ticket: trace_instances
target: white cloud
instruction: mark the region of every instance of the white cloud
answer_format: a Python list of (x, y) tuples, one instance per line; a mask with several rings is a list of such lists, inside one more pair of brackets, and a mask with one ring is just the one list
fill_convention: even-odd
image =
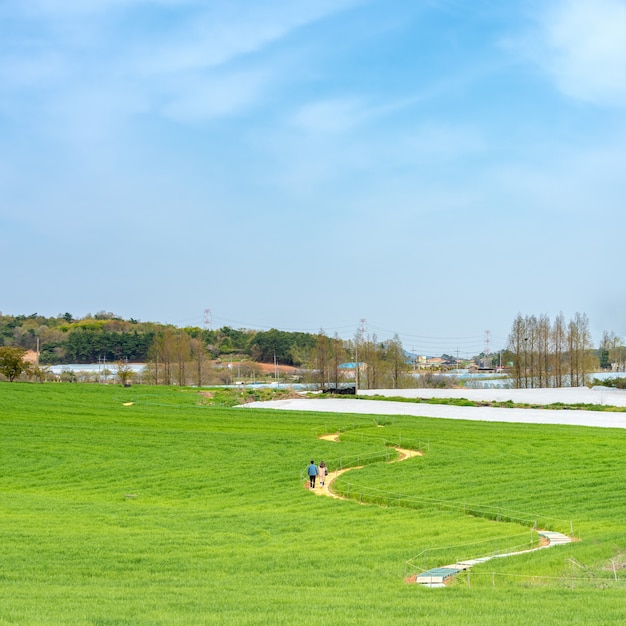
[(293, 125), (309, 133), (334, 133), (346, 131), (352, 128), (370, 116), (363, 102), (355, 98), (345, 97), (315, 101), (305, 105), (298, 110), (291, 120)]
[(21, 90), (35, 87), (48, 86), (66, 78), (68, 71), (67, 63), (63, 56), (54, 51), (50, 52), (43, 52), (27, 56), (14, 54), (0, 55), (0, 91)]
[[(94, 15), (105, 13), (112, 10), (127, 9), (149, 4), (144, 0), (29, 0), (25, 2), (21, 0), (7, 0), (4, 9), (14, 14), (25, 16), (31, 18), (47, 18)], [(167, 6), (178, 7), (203, 4), (201, 0), (150, 0), (150, 4), (160, 6)]]
[(27, 2), (7, 0), (0, 3), (0, 115), (9, 119), (28, 118), (28, 124), (79, 149), (82, 143), (90, 151), (96, 142), (108, 142), (106, 138), (119, 136), (125, 122), (138, 114), (156, 113), (178, 122), (195, 123), (248, 111), (271, 96), (271, 89), (279, 84), (281, 75), (289, 79), (283, 63), (263, 56), (263, 51), (277, 41), (288, 37), (297, 29), (363, 2), (359, 0), (319, 0), (313, 3), (302, 0), (211, 0), (34, 0)]
[(147, 40), (138, 48), (139, 55), (135, 61), (138, 69), (147, 74), (156, 74), (216, 67), (248, 54), (259, 51), (277, 41), (290, 35), (294, 30), (360, 3), (363, 0), (323, 0), (315, 2), (300, 0), (260, 0), (253, 2), (246, 0), (213, 2), (210, 6), (202, 5), (195, 11), (189, 12), (189, 17), (167, 31), (158, 33), (153, 41)]
[(570, 97), (603, 105), (626, 105), (626, 0), (560, 0), (539, 17), (540, 32), (534, 56), (536, 60), (553, 78), (559, 89)]
[(617, 133), (613, 142), (581, 148), (566, 146), (551, 149), (544, 155), (537, 155), (535, 162), (519, 163), (508, 163), (494, 167), (487, 177), (492, 197), (506, 199), (508, 209), (531, 212), (548, 221), (553, 218), (562, 223), (563, 228), (584, 224), (587, 232), (601, 224), (605, 224), (607, 229), (616, 228), (624, 219), (623, 202), (626, 192), (626, 182), (623, 175), (623, 164), (626, 158), (626, 137)]
[(486, 139), (479, 128), (471, 126), (450, 125), (427, 123), (414, 130), (409, 130), (405, 136), (398, 142), (403, 148), (404, 152), (422, 160), (456, 160), (484, 152), (488, 148)]
[[(281, 132), (264, 133), (261, 139), (267, 157), (264, 178), (277, 188), (295, 197), (304, 198), (323, 189), (332, 189), (333, 202), (367, 204), (374, 198), (377, 205), (386, 204), (383, 198), (395, 198), (399, 206), (404, 206), (403, 198), (412, 196), (415, 187), (452, 185), (468, 168), (460, 165), (469, 157), (483, 155), (489, 148), (487, 140), (478, 126), (429, 122), (421, 124), (392, 123), (391, 127), (383, 116), (396, 110), (392, 104), (368, 108), (366, 101), (353, 98), (315, 101), (301, 109)], [(427, 203), (421, 203), (419, 211), (428, 210)], [(443, 171), (448, 172), (442, 181)]]
[(198, 122), (217, 117), (235, 115), (250, 106), (257, 104), (267, 90), (267, 86), (270, 81), (270, 76), (265, 71), (249, 71), (247, 72), (233, 72), (222, 75), (201, 76), (194, 73), (186, 77), (184, 81), (177, 81), (171, 88), (171, 94), (167, 103), (162, 107), (161, 112), (168, 117), (183, 122)]

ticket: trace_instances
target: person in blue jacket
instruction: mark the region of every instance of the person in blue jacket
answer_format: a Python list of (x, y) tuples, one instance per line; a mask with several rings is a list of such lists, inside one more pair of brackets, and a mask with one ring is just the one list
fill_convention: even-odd
[(309, 487), (314, 490), (315, 486), (316, 478), (318, 474), (318, 468), (315, 464), (312, 459), (307, 469), (307, 473), (309, 477)]

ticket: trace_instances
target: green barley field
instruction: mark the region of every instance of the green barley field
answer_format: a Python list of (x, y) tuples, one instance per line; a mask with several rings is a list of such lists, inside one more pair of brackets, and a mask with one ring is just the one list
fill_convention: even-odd
[[(0, 625), (45, 625), (360, 624), (609, 624), (626, 622), (626, 430), (483, 423), (396, 416), (377, 420), (366, 416), (318, 414), (210, 406), (208, 398), (192, 389), (0, 383)], [(428, 589), (404, 581), (422, 566), (443, 565), (452, 560), (537, 542), (534, 526), (574, 533), (579, 542), (526, 555), (494, 560), (476, 567), (444, 589)], [(337, 487), (350, 501), (315, 496), (303, 487), (302, 473), (310, 459), (325, 460), (332, 467), (365, 464), (339, 477)], [(398, 463), (383, 462), (394, 455), (390, 442), (423, 449), (424, 455)], [(319, 440), (318, 434), (342, 431), (341, 442)]]

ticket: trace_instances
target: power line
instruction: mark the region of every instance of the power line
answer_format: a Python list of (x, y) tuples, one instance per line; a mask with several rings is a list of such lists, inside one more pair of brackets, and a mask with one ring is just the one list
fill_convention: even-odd
[[(212, 309), (206, 308), (201, 316), (180, 320), (177, 324), (195, 322), (197, 326), (214, 330), (221, 326), (230, 326), (234, 328), (264, 331), (274, 329), (290, 332), (299, 332), (316, 334), (322, 330), (326, 333), (335, 333), (341, 335), (343, 339), (352, 339), (355, 335), (365, 340), (368, 332), (373, 332), (378, 342), (399, 337), (404, 346), (412, 346), (412, 354), (455, 354), (472, 356), (484, 352), (486, 347), (490, 349), (491, 334), (489, 330), (489, 342), (486, 334), (479, 335), (453, 336), (431, 336), (395, 330), (369, 323), (365, 318), (360, 318), (357, 324), (345, 324), (340, 326), (328, 327), (321, 326), (314, 328), (279, 328), (275, 325), (271, 326), (234, 319), (213, 314)], [(506, 345), (506, 340), (500, 337), (496, 337), (497, 342)], [(346, 338), (346, 331), (350, 332)]]

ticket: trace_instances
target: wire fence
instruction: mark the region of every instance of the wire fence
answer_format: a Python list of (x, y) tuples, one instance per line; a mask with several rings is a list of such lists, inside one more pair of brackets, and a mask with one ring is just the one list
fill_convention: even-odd
[(424, 572), (437, 567), (480, 559), (489, 559), (514, 553), (520, 553), (538, 548), (542, 537), (533, 529), (519, 533), (474, 542), (455, 545), (424, 549), (417, 555), (406, 561), (405, 566), (405, 577)]
[(351, 431), (341, 433), (344, 441), (368, 443), (381, 443), (386, 446), (393, 447), (408, 448), (413, 450), (426, 451), (430, 450), (430, 440), (423, 441), (419, 439), (403, 437), (401, 431), (395, 438), (391, 439), (386, 436), (379, 435), (374, 433), (368, 433)]
[(571, 535), (574, 534), (573, 522), (543, 515), (513, 511), (501, 506), (480, 505), (466, 502), (451, 501), (393, 492), (357, 484), (349, 481), (334, 483), (334, 491), (345, 498), (358, 501), (387, 506), (395, 506), (416, 509), (432, 509), (442, 511), (459, 512), (464, 514), (496, 521), (515, 523), (535, 529), (546, 528)]
[(617, 573), (602, 575), (595, 573), (590, 573), (586, 576), (557, 576), (503, 573), (492, 571), (473, 571), (467, 570), (457, 576), (457, 584), (464, 584), (468, 587), (475, 585), (497, 587), (509, 586), (513, 582), (528, 587), (544, 587), (549, 585), (564, 589), (578, 590), (583, 589), (595, 589), (624, 588), (626, 577), (617, 574)]
[[(379, 419), (375, 419), (364, 423), (354, 423), (343, 428), (334, 434), (341, 437), (342, 442), (375, 444), (379, 444), (388, 447), (398, 447), (421, 451), (430, 450), (430, 439), (423, 440), (414, 436), (407, 438), (403, 436), (401, 431), (391, 439), (388, 435), (384, 435), (374, 432), (362, 432), (366, 429), (377, 428), (389, 425), (394, 421), (387, 421)], [(332, 432), (332, 428), (317, 428), (312, 431), (317, 438), (327, 437)]]
[[(334, 481), (333, 492), (344, 499), (389, 507), (401, 507), (413, 509), (428, 509), (455, 512), (496, 521), (513, 523), (528, 527), (528, 531), (478, 542), (425, 549), (405, 563), (405, 579), (445, 564), (489, 559), (532, 551), (539, 548), (543, 539), (537, 531), (543, 528), (574, 536), (573, 521), (537, 514), (514, 511), (501, 506), (485, 505), (423, 497), (363, 486), (351, 481)], [(360, 424), (340, 433), (345, 440), (382, 443), (386, 448), (382, 452), (331, 459), (326, 462), (330, 475), (344, 470), (397, 459), (400, 454), (394, 449), (403, 447), (421, 451), (430, 449), (430, 441), (403, 441), (400, 433), (395, 440), (372, 433), (353, 432), (364, 427)], [(549, 581), (556, 581), (563, 586), (603, 588), (626, 581), (615, 574), (612, 578), (591, 575), (584, 577), (557, 577), (486, 572), (475, 572), (471, 575), (468, 567), (459, 578), (465, 577), (466, 584), (471, 587), (471, 577), (491, 576), (492, 586), (496, 586), (497, 579), (514, 578), (523, 579), (532, 584), (545, 584)], [(300, 473), (300, 482), (308, 481), (305, 468)]]
[[(330, 474), (338, 472), (347, 469), (361, 467), (372, 464), (382, 462), (389, 462), (394, 459), (399, 457), (399, 453), (394, 450), (391, 444), (386, 449), (376, 453), (364, 454), (360, 454), (344, 457), (340, 457), (326, 461), (326, 465)], [(300, 483), (308, 479), (306, 472), (306, 467), (300, 470)]]
[[(539, 514), (515, 511), (499, 505), (484, 505), (473, 503), (446, 500), (406, 494), (364, 486), (353, 482), (334, 482), (334, 492), (342, 498), (386, 506), (394, 506), (417, 509), (428, 508), (441, 511), (460, 512), (464, 514), (496, 521), (515, 523), (535, 529), (543, 528), (565, 533), (574, 536), (573, 521), (561, 519)], [(350, 457), (341, 457), (326, 461), (329, 472), (364, 466), (380, 462), (387, 462), (398, 457), (398, 453), (393, 449), (403, 447), (401, 432), (396, 440), (370, 433), (358, 433), (355, 440), (381, 443), (386, 448), (379, 453), (360, 454)], [(404, 441), (404, 446), (421, 452), (430, 449), (430, 441)], [(300, 472), (301, 481), (305, 478), (306, 470)], [(350, 438), (354, 437), (356, 433), (350, 432)]]

